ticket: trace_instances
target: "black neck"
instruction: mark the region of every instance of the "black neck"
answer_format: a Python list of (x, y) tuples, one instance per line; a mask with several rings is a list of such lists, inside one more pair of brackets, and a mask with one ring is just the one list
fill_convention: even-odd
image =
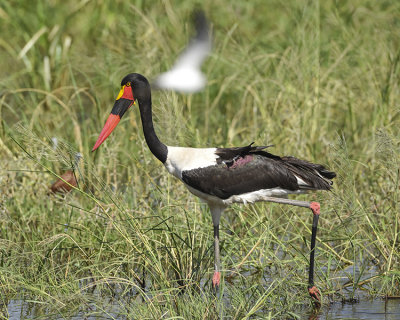
[(151, 97), (147, 97), (146, 99), (138, 99), (139, 106), (142, 123), (143, 129), (144, 134), (146, 142), (150, 150), (157, 159), (163, 163), (166, 161), (168, 152), (166, 145), (161, 142), (158, 138), (155, 132), (152, 119), (152, 108)]

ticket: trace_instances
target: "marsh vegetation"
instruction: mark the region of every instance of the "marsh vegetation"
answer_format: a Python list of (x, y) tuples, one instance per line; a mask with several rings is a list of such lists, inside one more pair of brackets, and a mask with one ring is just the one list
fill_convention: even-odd
[[(211, 217), (206, 207), (193, 196), (154, 159), (144, 142), (138, 110), (133, 107), (97, 153), (90, 152), (118, 93), (120, 80), (128, 72), (138, 72), (150, 78), (169, 68), (193, 32), (190, 16), (195, 2), (99, 1), (78, 2), (48, 1), (2, 2), (0, 6), (0, 116), (0, 303), (6, 319), (8, 301), (18, 296), (34, 304), (37, 317), (66, 317), (80, 313), (141, 319), (213, 319), (221, 315), (228, 319), (295, 318), (299, 311), (313, 307), (307, 292), (307, 272), (312, 215), (308, 210), (268, 204), (231, 207), (221, 219), (221, 241), (223, 276), (220, 297), (215, 297), (211, 291), (213, 235)], [(156, 130), (167, 144), (198, 147), (247, 145), (253, 141), (259, 145), (273, 144), (272, 153), (295, 156), (326, 165), (338, 174), (332, 192), (301, 195), (298, 199), (319, 201), (322, 207), (316, 251), (316, 284), (322, 292), (323, 306), (333, 301), (400, 296), (399, 200), (400, 150), (400, 99), (399, 52), (400, 5), (399, 1), (295, 1), (204, 1), (204, 9), (212, 23), (214, 42), (213, 52), (202, 68), (210, 81), (203, 92), (190, 95), (154, 91), (153, 100)], [(68, 194), (51, 194), (48, 187), (66, 170), (74, 170), (78, 186)], [(74, 156), (79, 152), (84, 157), (77, 163)]]

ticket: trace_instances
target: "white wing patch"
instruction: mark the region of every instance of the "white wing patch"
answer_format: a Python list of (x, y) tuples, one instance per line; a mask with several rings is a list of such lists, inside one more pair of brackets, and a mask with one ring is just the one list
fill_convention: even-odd
[(182, 171), (205, 167), (212, 166), (217, 164), (216, 160), (218, 157), (215, 153), (217, 148), (197, 148), (175, 147), (168, 146), (168, 154), (167, 159), (164, 164), (168, 172), (172, 174), (181, 180), (182, 180)]
[(310, 184), (307, 184), (304, 180), (299, 177), (295, 175), (295, 176), (297, 180), (298, 185), (308, 186)]

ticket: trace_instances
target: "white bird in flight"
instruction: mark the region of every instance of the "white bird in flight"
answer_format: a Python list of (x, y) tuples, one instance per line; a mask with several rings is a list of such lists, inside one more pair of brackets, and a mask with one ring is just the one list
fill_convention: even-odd
[(206, 77), (200, 69), (203, 62), (211, 52), (211, 39), (208, 21), (207, 20), (203, 11), (194, 11), (194, 19), (196, 31), (196, 36), (192, 38), (187, 47), (181, 54), (176, 61), (173, 67), (168, 71), (159, 75), (152, 84), (152, 89), (161, 89), (172, 90), (185, 93), (193, 93), (202, 90), (206, 84)]

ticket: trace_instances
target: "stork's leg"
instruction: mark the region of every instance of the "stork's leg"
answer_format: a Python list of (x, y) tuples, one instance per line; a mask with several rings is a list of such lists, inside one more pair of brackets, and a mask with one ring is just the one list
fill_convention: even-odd
[(316, 300), (316, 301), (320, 302), (320, 292), (316, 286), (314, 284), (314, 260), (315, 248), (317, 229), (320, 211), (320, 204), (316, 202), (311, 202), (310, 205), (310, 209), (312, 210), (313, 214), (312, 232), (311, 239), (310, 263), (309, 270), (309, 280), (308, 289), (310, 296)]
[(214, 229), (214, 274), (212, 280), (213, 285), (214, 289), (218, 292), (220, 283), (221, 276), (220, 269), (220, 259), (219, 236), (219, 226), (220, 218), (222, 213), (225, 208), (214, 204), (209, 204), (210, 209), (212, 216), (213, 223)]
[(297, 206), (311, 209), (313, 213), (313, 219), (311, 241), (310, 263), (309, 270), (309, 274), (308, 289), (310, 296), (314, 299), (319, 303), (320, 301), (320, 292), (318, 288), (314, 284), (314, 259), (316, 238), (318, 222), (320, 211), (320, 204), (317, 202), (311, 202), (280, 198), (268, 197), (263, 200), (266, 201)]
[(213, 287), (217, 290), (218, 290), (220, 283), (221, 274), (220, 271), (220, 259), (219, 240), (219, 225), (214, 226), (214, 273), (212, 281), (213, 283)]

